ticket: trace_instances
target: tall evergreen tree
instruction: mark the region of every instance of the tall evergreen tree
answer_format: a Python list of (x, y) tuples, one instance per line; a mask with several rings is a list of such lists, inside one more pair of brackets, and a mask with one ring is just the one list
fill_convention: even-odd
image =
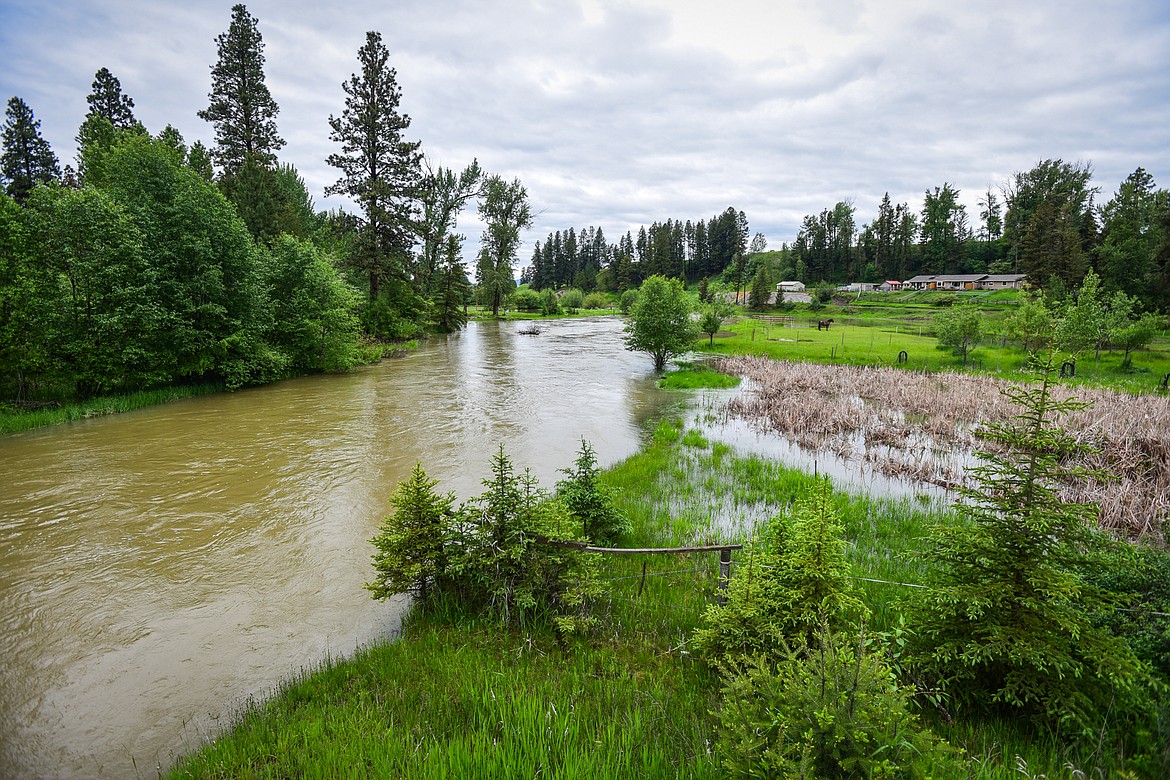
[(1153, 177), (1140, 166), (1122, 183), (1114, 197), (1101, 209), (1102, 241), (1096, 252), (1096, 264), (1105, 285), (1141, 299), (1146, 304), (1151, 303), (1159, 272), (1156, 255), (1160, 238), (1156, 225), (1159, 203), (1167, 200), (1167, 192), (1156, 190)]
[(462, 235), (448, 234), (445, 239), (442, 253), (441, 266), (436, 270), (435, 288), (432, 298), (433, 323), (438, 331), (447, 332), (459, 330), (467, 324), (466, 305), (471, 287), (462, 260)]
[(216, 146), (211, 154), (226, 174), (235, 174), (250, 157), (264, 164), (274, 164), (276, 151), (285, 145), (276, 128), (275, 117), (279, 110), (265, 83), (263, 42), (257, 26), (258, 20), (249, 15), (243, 3), (232, 7), (232, 20), (228, 31), (217, 36), (218, 60), (212, 68), (212, 84), (208, 108), (199, 111), (197, 116), (215, 125)]
[(0, 171), (8, 182), (6, 192), (22, 205), (34, 186), (55, 180), (60, 177), (58, 160), (47, 141), (40, 135), (40, 121), (35, 119), (31, 108), (20, 98), (14, 96), (8, 101), (3, 129), (0, 137), (3, 147), (3, 153), (0, 157)]
[(92, 92), (86, 99), (89, 106), (89, 114), (105, 117), (115, 129), (131, 130), (140, 126), (133, 113), (134, 101), (128, 96), (123, 94), (119, 80), (104, 66), (97, 71), (91, 86)]
[(408, 282), (407, 256), (412, 244), (422, 182), (420, 143), (403, 140), (403, 134), (410, 126), (410, 117), (399, 112), (401, 91), (396, 79), (396, 71), (388, 65), (389, 55), (379, 32), (370, 31), (358, 54), (362, 73), (353, 75), (342, 85), (346, 95), (345, 108), (340, 117), (330, 116), (331, 139), (342, 145), (342, 153), (328, 156), (328, 164), (341, 170), (342, 176), (336, 183), (326, 188), (326, 195), (339, 194), (351, 197), (358, 203), (364, 214), (353, 264), (368, 276), (370, 300), (377, 300), (383, 279), (390, 276)]

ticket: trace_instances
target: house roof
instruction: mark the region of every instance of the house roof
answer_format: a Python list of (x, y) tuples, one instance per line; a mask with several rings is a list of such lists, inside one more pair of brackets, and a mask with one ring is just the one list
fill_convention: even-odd
[(995, 281), (1006, 282), (1017, 281), (1026, 278), (1027, 274), (991, 274), (986, 276), (986, 281)]

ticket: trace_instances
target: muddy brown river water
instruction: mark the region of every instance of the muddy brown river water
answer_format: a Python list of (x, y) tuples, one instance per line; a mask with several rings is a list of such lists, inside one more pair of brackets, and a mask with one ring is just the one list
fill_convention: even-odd
[(605, 466), (636, 451), (651, 421), (679, 399), (656, 388), (650, 358), (623, 350), (619, 320), (600, 318), (544, 322), (539, 336), (519, 335), (517, 323), (476, 323), (461, 333), (429, 341), (415, 353), (346, 375), (310, 377), (0, 438), (0, 777), (151, 777), (227, 722), (247, 698), (264, 696), (289, 675), (395, 634), (403, 603), (374, 603), (361, 587), (371, 574), (369, 540), (387, 510), (387, 497), (416, 461), (462, 498), (478, 493), (490, 456), (502, 442), (518, 467), (528, 466), (550, 488), (586, 437)]

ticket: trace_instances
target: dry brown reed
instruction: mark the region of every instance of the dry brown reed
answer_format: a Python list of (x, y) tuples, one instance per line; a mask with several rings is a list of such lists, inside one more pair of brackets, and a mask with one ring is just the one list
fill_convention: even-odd
[[(730, 401), (728, 413), (791, 439), (807, 450), (828, 450), (844, 458), (858, 460), (883, 474), (952, 487), (964, 483), (979, 424), (1004, 423), (1019, 411), (1001, 391), (1009, 383), (998, 378), (952, 372), (925, 373), (873, 366), (836, 366), (778, 361), (757, 357), (734, 357), (721, 361), (720, 370), (747, 377), (756, 388)], [(1115, 474), (1116, 480), (1071, 483), (1064, 486), (1064, 500), (1098, 503), (1101, 526), (1130, 535), (1163, 542), (1170, 523), (1170, 399), (1162, 396), (1132, 396), (1105, 389), (1058, 387), (1053, 390), (1056, 397), (1075, 397), (1092, 405), (1056, 422), (1096, 451), (1082, 460), (1081, 465)]]

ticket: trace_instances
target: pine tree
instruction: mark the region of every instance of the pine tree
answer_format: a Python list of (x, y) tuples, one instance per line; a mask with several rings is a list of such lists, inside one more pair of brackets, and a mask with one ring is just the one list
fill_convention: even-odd
[(749, 306), (752, 310), (761, 311), (768, 307), (771, 293), (771, 284), (766, 265), (762, 262), (758, 267), (751, 284), (749, 292)]
[(376, 537), (371, 540), (377, 551), (374, 555), (375, 580), (365, 585), (375, 600), (384, 600), (396, 594), (417, 592), (424, 601), (430, 585), (443, 575), (445, 567), (444, 545), (453, 521), (454, 493), (440, 494), (433, 490), (439, 481), (429, 479), (421, 464), (416, 463), (408, 479), (400, 483), (390, 498), (394, 513), (385, 519)]
[(3, 146), (3, 153), (0, 157), (0, 171), (8, 182), (6, 191), (16, 201), (23, 204), (34, 187), (60, 178), (59, 162), (47, 141), (40, 135), (40, 121), (35, 119), (31, 109), (20, 97), (12, 97), (7, 104), (5, 121), (0, 139)]
[(353, 75), (342, 86), (346, 94), (345, 109), (340, 117), (330, 116), (331, 140), (342, 145), (342, 153), (328, 156), (326, 163), (341, 170), (343, 177), (325, 190), (327, 195), (339, 194), (349, 196), (358, 203), (364, 213), (360, 244), (355, 250), (354, 265), (368, 275), (370, 300), (377, 300), (382, 281), (389, 275), (407, 281), (406, 257), (413, 242), (412, 231), (418, 213), (422, 181), (420, 143), (403, 140), (403, 134), (410, 126), (410, 117), (399, 112), (401, 91), (396, 79), (396, 71), (388, 65), (389, 54), (378, 32), (370, 31), (357, 55), (362, 73)]
[(128, 96), (123, 94), (119, 80), (103, 66), (95, 75), (91, 93), (86, 99), (89, 106), (89, 114), (105, 117), (115, 129), (128, 130), (138, 128), (140, 124), (133, 114), (134, 101)]
[(1061, 483), (1104, 476), (1072, 464), (1087, 448), (1054, 423), (1059, 416), (1087, 406), (1082, 402), (1053, 397), (1054, 356), (1050, 355), (1040, 367), (1040, 381), (1028, 387), (1011, 386), (1003, 392), (1020, 410), (1009, 422), (985, 426), (979, 434), (992, 445), (977, 455), (983, 463), (971, 471), (975, 486), (960, 491), (964, 500), (955, 507), (967, 522), (935, 528), (926, 555), (936, 565), (935, 588), (922, 607), (920, 638), (925, 664), (943, 678), (957, 701), (1026, 712), (1046, 721), (1091, 734), (1108, 707), (1132, 705), (1143, 675), (1142, 667), (1124, 641), (1097, 627), (1089, 617), (1095, 611), (1108, 611), (1113, 601), (1089, 583), (1086, 574), (1095, 567), (1119, 565), (1112, 541), (1094, 527), (1098, 506), (1064, 501), (1060, 495)]
[(436, 329), (443, 332), (450, 332), (462, 329), (467, 324), (466, 303), (470, 290), (470, 285), (461, 257), (462, 237), (449, 233), (444, 244), (442, 263), (436, 273), (435, 291), (432, 298), (433, 319)]
[(270, 165), (276, 161), (275, 152), (286, 144), (278, 135), (274, 119), (279, 110), (265, 83), (263, 42), (257, 27), (258, 20), (250, 16), (242, 3), (232, 7), (232, 20), (228, 31), (217, 37), (218, 61), (212, 68), (212, 89), (208, 96), (210, 102), (208, 108), (198, 112), (198, 116), (215, 125), (216, 147), (211, 154), (226, 174), (235, 174), (249, 157)]

